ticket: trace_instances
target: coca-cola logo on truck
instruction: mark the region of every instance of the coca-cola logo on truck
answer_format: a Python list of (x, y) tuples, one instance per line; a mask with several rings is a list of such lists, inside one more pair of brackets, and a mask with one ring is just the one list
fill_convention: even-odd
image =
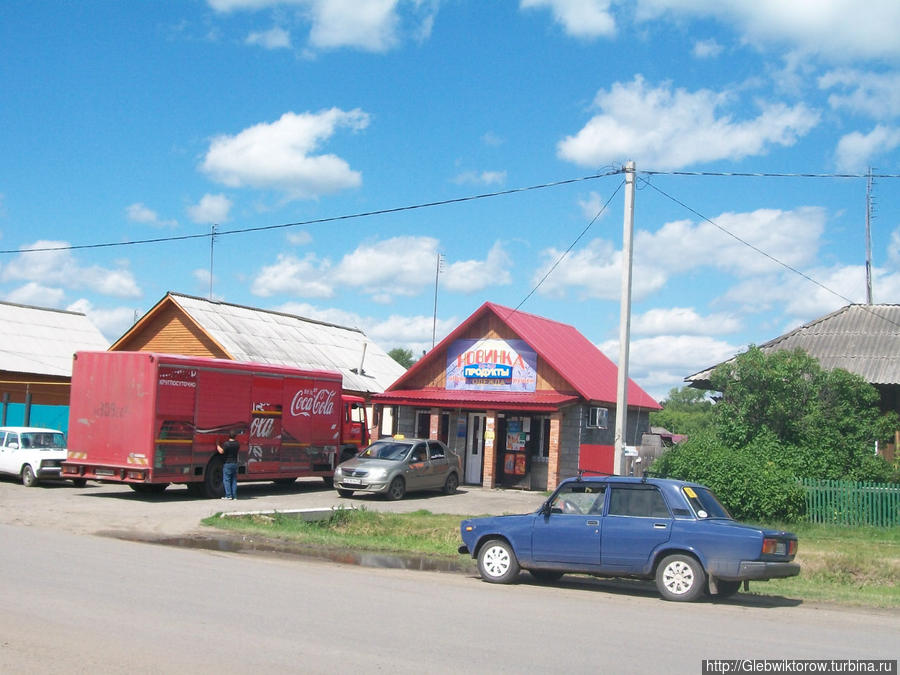
[(305, 389), (297, 391), (292, 400), (290, 411), (292, 416), (328, 416), (332, 414), (334, 410), (336, 392), (333, 390), (314, 388), (316, 389)]

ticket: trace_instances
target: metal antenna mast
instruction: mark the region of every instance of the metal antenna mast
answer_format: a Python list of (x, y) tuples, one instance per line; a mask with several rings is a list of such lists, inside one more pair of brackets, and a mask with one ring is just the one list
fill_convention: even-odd
[(434, 304), (433, 324), (432, 345), (432, 350), (435, 346), (436, 326), (437, 303), (438, 293), (438, 283), (439, 275), (442, 269), (443, 259), (444, 258), (443, 254), (438, 253), (437, 255), (435, 279)]
[(214, 250), (214, 244), (217, 225), (213, 224), (211, 227), (210, 244), (210, 253), (209, 284), (209, 300), (212, 301), (213, 297), (213, 272)]

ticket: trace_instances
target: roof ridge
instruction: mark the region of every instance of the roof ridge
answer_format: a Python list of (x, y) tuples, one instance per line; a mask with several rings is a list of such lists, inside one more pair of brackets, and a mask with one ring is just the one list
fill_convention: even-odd
[(5, 301), (0, 301), (0, 305), (29, 309), (67, 314), (78, 316), (86, 316), (86, 313), (69, 310), (45, 307), (16, 303)]

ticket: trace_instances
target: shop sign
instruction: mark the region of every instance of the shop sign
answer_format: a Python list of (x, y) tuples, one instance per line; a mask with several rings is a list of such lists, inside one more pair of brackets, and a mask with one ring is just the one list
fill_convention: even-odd
[(449, 346), (447, 354), (446, 390), (475, 390), (488, 391), (535, 392), (537, 377), (536, 371), (537, 355), (523, 340), (511, 340), (489, 339), (473, 340), (456, 340)]

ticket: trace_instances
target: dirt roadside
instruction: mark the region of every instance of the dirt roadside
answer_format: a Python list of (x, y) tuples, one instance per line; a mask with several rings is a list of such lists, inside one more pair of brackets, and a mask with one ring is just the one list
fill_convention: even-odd
[(409, 512), (423, 509), (436, 513), (467, 515), (523, 513), (535, 510), (545, 498), (541, 493), (462, 486), (456, 495), (433, 493), (411, 494), (399, 502), (389, 502), (377, 496), (364, 494), (344, 499), (318, 479), (302, 479), (287, 487), (279, 487), (270, 482), (239, 484), (237, 501), (212, 500), (190, 496), (184, 486), (173, 486), (160, 496), (139, 495), (126, 486), (89, 482), (85, 488), (76, 488), (69, 482), (47, 482), (30, 489), (11, 479), (0, 479), (0, 523), (52, 529), (80, 534), (108, 534), (119, 533), (147, 537), (181, 537), (208, 534), (210, 529), (201, 524), (201, 520), (218, 512), (281, 511), (356, 506), (378, 511)]

